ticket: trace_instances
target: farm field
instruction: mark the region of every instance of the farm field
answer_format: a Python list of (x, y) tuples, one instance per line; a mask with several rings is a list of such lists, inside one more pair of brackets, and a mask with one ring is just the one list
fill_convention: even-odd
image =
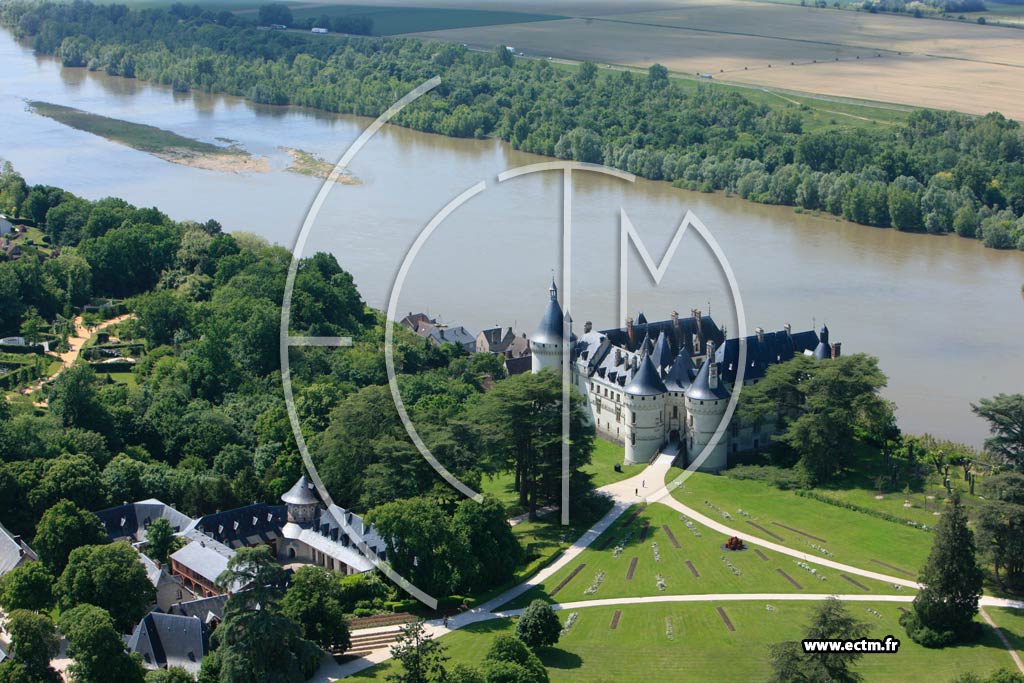
[(550, 20), (565, 18), (560, 15), (497, 10), (455, 9), (432, 7), (388, 7), (376, 5), (302, 5), (292, 11), (296, 20), (321, 17), (356, 16), (369, 17), (373, 22), (373, 35), (384, 36), (422, 31), (441, 30)]
[[(750, 656), (754, 653), (766, 653), (770, 643), (800, 638), (814, 606), (810, 603), (754, 601), (745, 602), (652, 604), (578, 609), (576, 621), (556, 646), (540, 655), (553, 683), (607, 683), (629, 681), (652, 683), (703, 683), (710, 681), (745, 683), (766, 680), (770, 674), (767, 656)], [(930, 651), (909, 640), (898, 623), (899, 606), (885, 603), (849, 603), (850, 613), (868, 626), (868, 638), (893, 635), (902, 641), (896, 655), (867, 655), (855, 666), (868, 683), (901, 683), (928, 680), (943, 683), (967, 671), (983, 674), (1014, 664), (991, 629), (985, 626), (983, 638), (971, 645)], [(447, 645), (452, 664), (459, 662), (478, 666), (495, 635), (514, 631), (511, 618), (478, 623), (444, 637), (440, 642)], [(350, 677), (358, 681), (381, 681), (398, 667), (392, 660)], [(1007, 637), (1018, 638), (1024, 623), (1005, 625)], [(730, 632), (715, 609), (721, 605), (736, 630)], [(609, 626), (617, 609), (622, 613), (614, 631)], [(561, 612), (563, 624), (568, 614)]]
[[(794, 491), (781, 491), (766, 483), (705, 474), (695, 473), (671, 493), (677, 500), (709, 517), (722, 521), (733, 527), (746, 529), (750, 535), (813, 554), (812, 543), (826, 547), (833, 556), (829, 559), (859, 567), (913, 580), (926, 559), (932, 545), (932, 534), (910, 526), (881, 519), (797, 495)], [(824, 540), (814, 540), (793, 530), (797, 530)], [(902, 572), (883, 566), (880, 562), (899, 568)], [(775, 537), (754, 526), (751, 522), (771, 532)], [(671, 479), (681, 470), (673, 470), (667, 479)], [(740, 513), (741, 508), (749, 517)]]
[[(689, 528), (677, 512), (663, 505), (652, 505), (643, 510), (635, 505), (575, 560), (542, 584), (503, 608), (525, 607), (531, 600), (539, 598), (552, 602), (572, 602), (591, 599), (651, 596), (660, 594), (765, 593), (839, 593), (914, 594), (910, 588), (898, 590), (889, 584), (853, 575), (844, 580), (838, 570), (813, 566), (815, 574), (797, 565), (794, 558), (752, 546), (743, 551), (727, 551), (722, 548), (728, 537), (693, 522)], [(659, 576), (665, 586), (663, 591), (658, 587)], [(817, 554), (808, 547), (808, 555)], [(576, 573), (579, 564), (586, 566)]]
[(717, 79), (790, 90), (977, 113), (998, 110), (1013, 118), (1024, 118), (1024, 104), (1019, 97), (1020, 68), (1024, 68), (1024, 42), (1016, 29), (964, 22), (917, 19), (904, 16), (821, 9), (741, 0), (714, 0), (666, 9), (597, 14), (556, 21), (425, 32), (414, 35), (464, 43), (485, 50), (497, 44), (509, 44), (531, 56), (546, 56), (616, 65), (648, 66), (656, 61), (681, 74), (709, 73)]

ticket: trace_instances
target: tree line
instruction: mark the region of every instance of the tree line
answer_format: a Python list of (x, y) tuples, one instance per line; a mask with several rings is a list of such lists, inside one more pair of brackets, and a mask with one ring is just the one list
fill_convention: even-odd
[(227, 93), (269, 104), (292, 104), (375, 117), (404, 92), (438, 74), (443, 84), (399, 114), (395, 122), (413, 129), (460, 137), (497, 137), (524, 151), (607, 165), (691, 189), (732, 192), (753, 201), (828, 212), (862, 224), (975, 238), (994, 248), (1024, 248), (1024, 141), (1019, 124), (995, 113), (980, 117), (921, 109), (880, 131), (860, 127), (805, 131), (803, 111), (796, 106), (773, 109), (712, 83), (688, 84), (669, 78), (666, 67), (654, 64), (645, 76), (627, 71), (601, 72), (591, 62), (569, 71), (544, 61), (516, 59), (501, 46), (492, 53), (472, 52), (459, 45), (399, 38), (381, 39), (352, 36), (326, 40), (290, 32), (259, 31), (234, 18), (201, 11), (133, 10), (117, 5), (12, 2), (1, 8), (0, 21), (31, 41), (38, 52), (58, 56), (66, 66), (82, 66), (170, 85), (177, 89)]

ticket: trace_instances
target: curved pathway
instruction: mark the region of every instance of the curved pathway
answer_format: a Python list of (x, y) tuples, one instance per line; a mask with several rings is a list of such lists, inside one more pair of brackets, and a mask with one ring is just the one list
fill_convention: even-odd
[[(675, 454), (664, 454), (656, 458), (640, 475), (599, 488), (614, 500), (611, 510), (552, 562), (524, 582), (471, 610), (450, 618), (446, 626), (440, 619), (426, 622), (425, 630), (429, 637), (436, 638), (473, 623), (520, 615), (523, 609), (501, 611), (497, 609), (548, 579), (572, 561), (588, 547), (630, 507), (636, 503), (663, 504), (716, 531), (729, 536), (742, 536), (745, 542), (811, 563), (896, 585), (917, 589), (922, 586), (915, 582), (810, 555), (779, 544), (757, 538), (712, 519), (676, 500), (664, 482), (675, 458)], [(717, 594), (691, 594), (597, 599), (554, 604), (556, 610), (579, 609), (591, 607), (677, 602), (743, 601), (761, 600), (782, 601), (820, 601), (832, 596), (849, 602), (912, 602), (914, 595), (893, 595), (782, 593), (721, 593)], [(383, 646), (358, 659), (340, 665), (332, 659), (325, 661), (313, 680), (324, 683), (349, 676), (391, 658), (390, 646)], [(1024, 609), (1024, 601), (982, 595), (979, 605)], [(1016, 664), (1018, 660), (1014, 651), (1009, 648)], [(982, 615), (992, 624), (983, 610)]]
[[(95, 327), (87, 328), (84, 323), (81, 314), (74, 319), (75, 334), (68, 339), (69, 350), (57, 356), (62, 364), (55, 372), (23, 388), (20, 393), (28, 395), (42, 388), (45, 383), (53, 380), (74, 363), (80, 355), (84, 344), (90, 339), (92, 335), (113, 325), (133, 317), (132, 312), (104, 321)], [(46, 406), (46, 399), (35, 404), (39, 406)], [(48, 354), (48, 358), (54, 358)]]

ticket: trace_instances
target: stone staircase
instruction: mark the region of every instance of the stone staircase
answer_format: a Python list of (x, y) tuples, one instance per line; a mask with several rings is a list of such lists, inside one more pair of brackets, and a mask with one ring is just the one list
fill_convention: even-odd
[(363, 657), (375, 651), (389, 646), (396, 641), (401, 633), (401, 626), (396, 626), (383, 629), (374, 629), (370, 631), (350, 633), (351, 647), (343, 653), (347, 657)]

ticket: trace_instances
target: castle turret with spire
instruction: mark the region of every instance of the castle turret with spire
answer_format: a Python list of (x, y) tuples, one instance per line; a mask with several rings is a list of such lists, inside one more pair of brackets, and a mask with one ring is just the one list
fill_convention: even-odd
[[(623, 328), (596, 330), (588, 320), (581, 337), (564, 340), (567, 315), (559, 303), (557, 286), (552, 280), (545, 312), (534, 335), (530, 338), (533, 372), (562, 368), (564, 347), (567, 343), (573, 383), (586, 398), (592, 423), (600, 437), (623, 444), (626, 464), (646, 463), (662, 452), (677, 452), (681, 459), (678, 464), (690, 465), (704, 453), (720, 428), (738, 377), (740, 343), (745, 345), (744, 385), (759, 382), (770, 364), (786, 361), (797, 355), (812, 355), (822, 360), (839, 356), (839, 343), (830, 343), (828, 328), (823, 326), (820, 335), (811, 330), (796, 333), (788, 323), (778, 332), (766, 332), (760, 328), (750, 337), (726, 339), (725, 330), (695, 307), (688, 319), (673, 311), (670, 320), (651, 322), (644, 313), (626, 319)], [(735, 414), (718, 441), (697, 466), (700, 471), (721, 471), (731, 464), (736, 454), (768, 447), (774, 427), (773, 422), (743, 424)]]

